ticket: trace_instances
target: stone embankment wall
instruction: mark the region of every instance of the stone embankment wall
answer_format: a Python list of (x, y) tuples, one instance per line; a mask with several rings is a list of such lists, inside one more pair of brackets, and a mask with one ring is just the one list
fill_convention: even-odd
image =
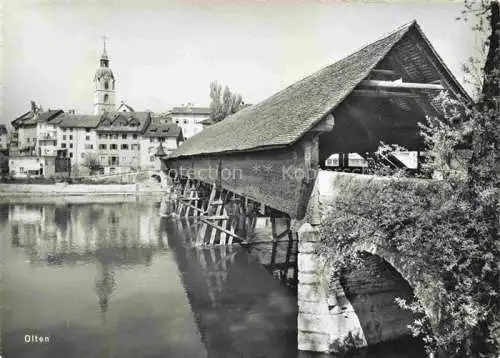
[(121, 195), (160, 192), (164, 190), (160, 184), (152, 184), (148, 183), (144, 184), (97, 184), (93, 185), (85, 184), (72, 184), (58, 183), (56, 184), (49, 184), (45, 185), (41, 184), (0, 184), (0, 197), (5, 196), (42, 195), (113, 195), (117, 194)]

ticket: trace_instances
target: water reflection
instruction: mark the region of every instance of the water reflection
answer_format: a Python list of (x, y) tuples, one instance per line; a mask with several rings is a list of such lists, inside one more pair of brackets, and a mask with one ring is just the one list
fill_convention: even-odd
[[(5, 254), (5, 275), (3, 289), (3, 355), (7, 357), (101, 357), (105, 358), (200, 357), (228, 358), (237, 357), (297, 357), (304, 358), (324, 356), (296, 351), (297, 301), (283, 281), (272, 278), (294, 277), (295, 259), (287, 239), (277, 245), (263, 243), (249, 246), (195, 247), (197, 222), (159, 217), (157, 203), (129, 202), (125, 203), (45, 204), (0, 204), (0, 236)], [(25, 334), (37, 334), (51, 337), (51, 344), (33, 345), (24, 343)], [(268, 236), (268, 222), (257, 226), (256, 240)], [(411, 357), (404, 354), (386, 352), (362, 357)]]

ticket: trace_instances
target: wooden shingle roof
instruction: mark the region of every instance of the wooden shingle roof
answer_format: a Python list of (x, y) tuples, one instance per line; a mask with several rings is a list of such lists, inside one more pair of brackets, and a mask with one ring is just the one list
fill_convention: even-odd
[(158, 121), (153, 121), (146, 130), (142, 136), (149, 137), (162, 137), (175, 138), (182, 137), (182, 132), (181, 127), (176, 124), (170, 123), (158, 123)]
[(387, 55), (396, 44), (411, 30), (423, 37), (417, 22), (413, 21), (395, 30), (381, 39), (362, 48), (356, 52), (284, 89), (258, 104), (245, 108), (218, 123), (209, 126), (199, 134), (190, 138), (167, 158), (172, 158), (217, 153), (226, 153), (277, 148), (293, 144), (335, 109), (370, 73)]
[(96, 130), (99, 132), (122, 132), (143, 133), (149, 125), (151, 121), (151, 112), (116, 112), (114, 113), (105, 113), (102, 118)]
[(101, 120), (101, 115), (82, 115), (64, 114), (57, 119), (61, 119), (58, 124), (61, 128), (96, 128)]

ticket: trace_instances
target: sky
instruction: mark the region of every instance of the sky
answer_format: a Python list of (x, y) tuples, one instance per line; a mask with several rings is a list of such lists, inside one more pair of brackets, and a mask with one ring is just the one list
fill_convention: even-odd
[(0, 123), (7, 123), (29, 110), (31, 99), (46, 108), (74, 109), (81, 114), (93, 114), (94, 86), (93, 79), (103, 47), (102, 35), (107, 36), (107, 51), (116, 81), (116, 104), (122, 100), (136, 110), (164, 111), (187, 102), (200, 106), (209, 106), (209, 83), (215, 80), (241, 94), (245, 102), (255, 104), (293, 83), (342, 58), (415, 18), (433, 45), (454, 74), (463, 83), (462, 64), (479, 50), (479, 42), (467, 23), (455, 19), (462, 9), (462, 1), (430, 1), (374, 2), (319, 0), (156, 0), (4, 0), (2, 8), (2, 56), (0, 76), (2, 95)]

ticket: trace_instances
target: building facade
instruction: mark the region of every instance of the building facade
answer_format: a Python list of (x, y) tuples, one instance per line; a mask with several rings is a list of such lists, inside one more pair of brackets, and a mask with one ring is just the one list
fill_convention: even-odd
[(99, 125), (96, 129), (97, 135), (97, 145), (99, 160), (102, 166), (102, 174), (126, 173), (132, 170), (137, 170), (142, 167), (140, 151), (141, 147), (141, 137), (150, 124), (151, 120), (151, 112), (114, 112), (116, 113), (103, 115)]
[(183, 135), (185, 139), (189, 138), (201, 132), (204, 127), (202, 122), (210, 118), (210, 108), (206, 107), (195, 107), (190, 102), (185, 105), (180, 107), (175, 107), (169, 112), (173, 123), (177, 124), (181, 127)]
[(168, 154), (179, 147), (183, 140), (182, 128), (173, 123), (166, 122), (166, 120), (154, 119), (143, 135), (141, 142), (141, 163), (143, 163), (144, 169), (151, 169), (160, 170), (161, 164), (159, 157), (156, 155), (160, 149), (160, 146), (164, 154)]

